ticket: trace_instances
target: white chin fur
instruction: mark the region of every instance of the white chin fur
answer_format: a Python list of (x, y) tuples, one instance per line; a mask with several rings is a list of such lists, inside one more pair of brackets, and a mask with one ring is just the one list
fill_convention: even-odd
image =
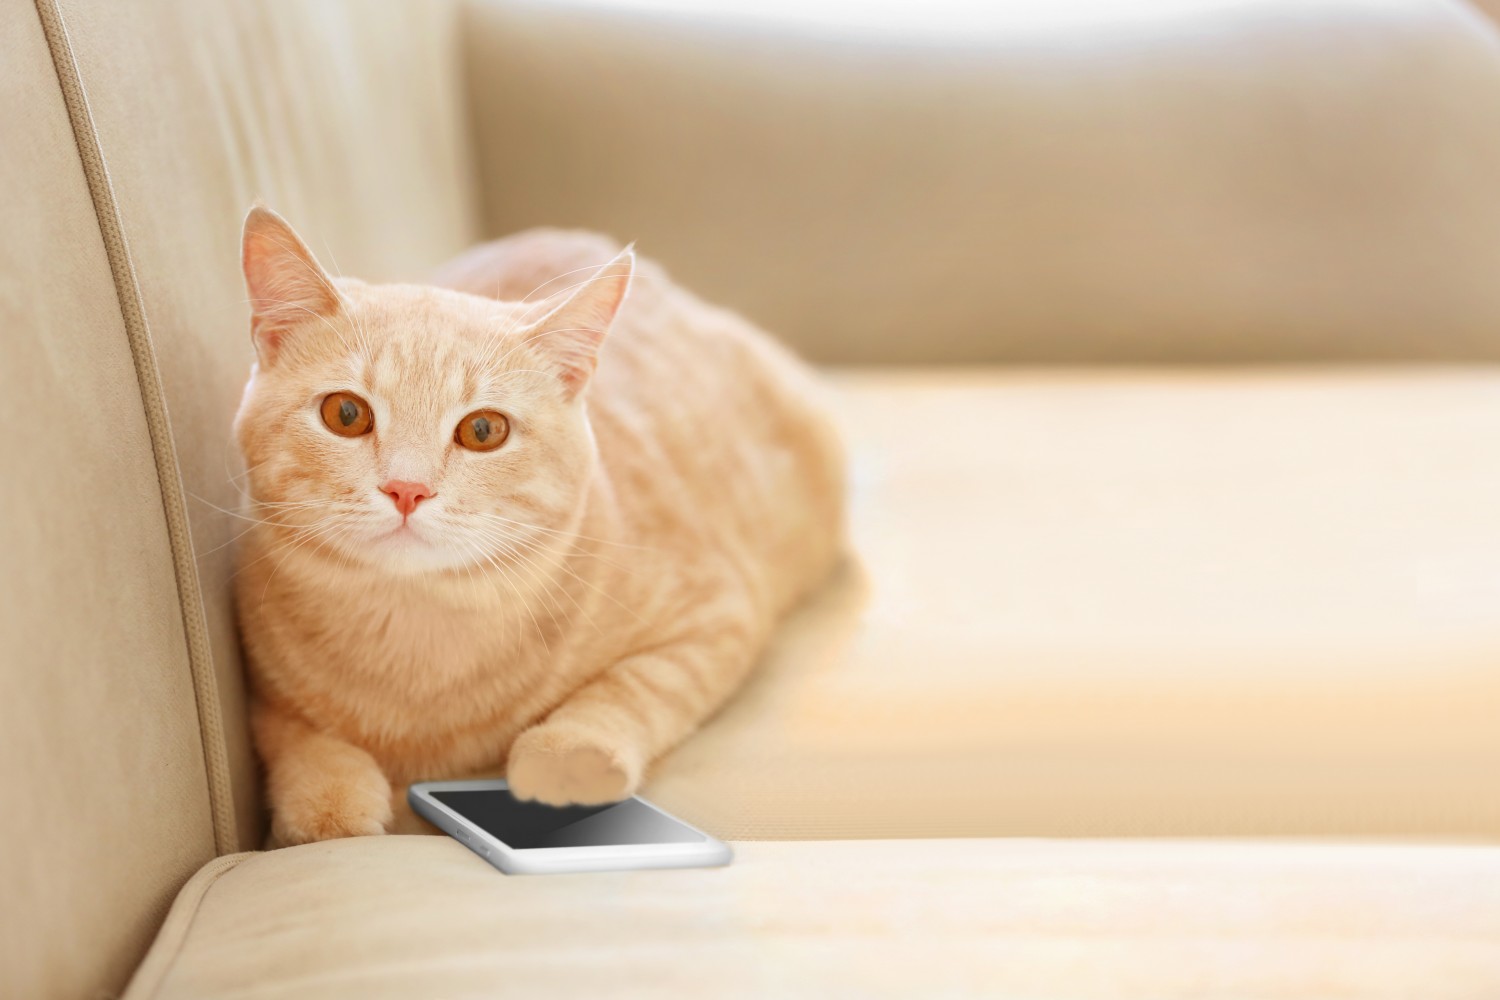
[(459, 568), (473, 561), (445, 545), (434, 542), (418, 531), (408, 528), (395, 533), (387, 532), (359, 546), (361, 557), (366, 561), (390, 572), (412, 574)]

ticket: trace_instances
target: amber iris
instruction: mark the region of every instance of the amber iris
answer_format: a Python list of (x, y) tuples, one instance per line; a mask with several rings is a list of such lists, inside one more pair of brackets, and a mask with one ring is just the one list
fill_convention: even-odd
[(509, 434), (509, 424), (505, 415), (493, 410), (480, 410), (465, 416), (459, 423), (455, 432), (455, 440), (460, 446), (473, 451), (485, 452), (494, 450), (504, 443)]
[(369, 433), (373, 428), (373, 417), (369, 405), (359, 397), (347, 392), (336, 392), (325, 397), (321, 404), (320, 411), (324, 424), (334, 433), (346, 437), (356, 437)]

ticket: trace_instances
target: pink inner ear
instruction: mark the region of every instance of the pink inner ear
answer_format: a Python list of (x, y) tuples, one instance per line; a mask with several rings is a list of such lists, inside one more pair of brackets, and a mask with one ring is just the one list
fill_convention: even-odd
[(266, 351), (273, 355), (280, 349), (286, 326), (270, 322), (263, 315), (252, 313), (251, 328), (252, 339)]
[(627, 294), (634, 267), (634, 252), (629, 248), (601, 268), (600, 272), (534, 326), (531, 336), (539, 350), (554, 366), (570, 397), (582, 390), (596, 369), (599, 349)]
[(543, 337), (555, 337), (559, 341), (550, 347), (549, 353), (558, 370), (558, 377), (570, 391), (570, 396), (581, 390), (592, 376), (597, 367), (598, 351), (603, 339), (603, 332), (579, 331), (544, 333)]
[(256, 209), (247, 220), (242, 252), (242, 264), (252, 311), (252, 338), (265, 359), (270, 360), (281, 347), (287, 331), (310, 318), (334, 314), (339, 306), (339, 299), (330, 279), (295, 233), (283, 220), (266, 210)]

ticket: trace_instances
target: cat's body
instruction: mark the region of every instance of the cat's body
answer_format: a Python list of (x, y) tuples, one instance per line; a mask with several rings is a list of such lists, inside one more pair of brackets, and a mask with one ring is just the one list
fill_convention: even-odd
[[(831, 568), (841, 544), (841, 454), (807, 369), (745, 321), (688, 295), (650, 263), (638, 267), (623, 305), (605, 286), (624, 255), (600, 236), (539, 230), (475, 249), (447, 267), (438, 281), (462, 292), (339, 281), (332, 311), (313, 303), (322, 326), (282, 313), (286, 333), (262, 349), (262, 368), (289, 367), (285, 389), (248, 387), (238, 427), (260, 516), (243, 549), (238, 598), (255, 691), (254, 730), (266, 766), (276, 833), (285, 842), (380, 831), (389, 823), (391, 794), (412, 780), (451, 777), (504, 764), (517, 794), (556, 803), (605, 801), (633, 793), (650, 761), (695, 729), (742, 681), (778, 618)], [(375, 428), (365, 439), (318, 441), (296, 409), (299, 388), (315, 406), (320, 393), (347, 389), (368, 395)], [(471, 405), (513, 406), (511, 439), (492, 455), (466, 453), (452, 442), (451, 415)], [(341, 510), (378, 518), (399, 494), (381, 482), (427, 482), (396, 530), (353, 541), (334, 533)], [(545, 355), (573, 333), (598, 326), (603, 342), (596, 375), (577, 343)], [(472, 295), (516, 303), (558, 276), (552, 305), (496, 308)], [(322, 483), (308, 468), (346, 456), (361, 469)], [(294, 335), (309, 339), (296, 360), (266, 364), (266, 356)], [(321, 453), (281, 459), (288, 426)], [(261, 281), (266, 302), (288, 301), (285, 283)], [(263, 253), (273, 258), (289, 238), (272, 228)], [(426, 552), (424, 516), (445, 534)], [(251, 237), (247, 228), (246, 274), (257, 297)], [(320, 506), (323, 494), (357, 508)]]

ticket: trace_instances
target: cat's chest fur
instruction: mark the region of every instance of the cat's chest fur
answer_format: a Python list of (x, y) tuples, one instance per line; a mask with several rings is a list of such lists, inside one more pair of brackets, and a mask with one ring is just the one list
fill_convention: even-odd
[(498, 580), (486, 585), (467, 578), (450, 590), (395, 586), (359, 587), (336, 598), (338, 613), (328, 614), (329, 580), (316, 581), (325, 606), (304, 614), (288, 613), (268, 628), (255, 657), (266, 693), (295, 705), (316, 725), (336, 732), (372, 753), (394, 778), (412, 778), (487, 766), (500, 760), (513, 737), (586, 677), (619, 654), (604, 633), (577, 626), (582, 615), (605, 613), (589, 605), (588, 594), (561, 593), (555, 586), (522, 593)]

